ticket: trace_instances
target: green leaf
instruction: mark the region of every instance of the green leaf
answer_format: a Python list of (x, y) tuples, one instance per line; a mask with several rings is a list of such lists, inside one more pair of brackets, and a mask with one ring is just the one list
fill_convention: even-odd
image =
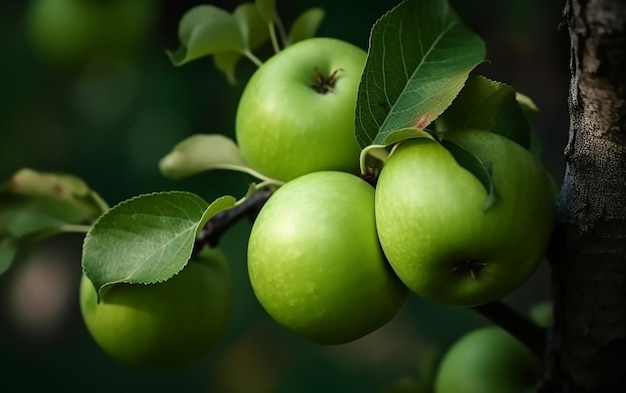
[(388, 135), (384, 142), (384, 146), (389, 146), (401, 141), (408, 139), (417, 138), (427, 138), (435, 140), (435, 138), (428, 132), (421, 129), (411, 128), (407, 128), (403, 129), (398, 129), (393, 133)]
[(255, 4), (261, 16), (266, 22), (271, 24), (275, 21), (276, 15), (276, 11), (275, 0), (255, 0)]
[(26, 251), (45, 239), (69, 230), (80, 230), (86, 232), (90, 224), (109, 208), (106, 203), (80, 179), (71, 175), (38, 172), (28, 168), (23, 168), (15, 173), (8, 181), (0, 185), (0, 274), (10, 267), (13, 261), (19, 253)]
[(368, 57), (359, 89), (356, 113), (355, 132), (358, 143), (363, 148), (371, 144), (383, 144), (395, 131), (409, 128), (424, 129), (448, 107), (461, 89), (471, 70), (485, 59), (485, 46), (483, 40), (466, 27), (449, 6), (446, 0), (404, 0), (375, 23), (372, 29)]
[(453, 130), (480, 129), (496, 133), (504, 136), (529, 149), (532, 129), (526, 114), (518, 102), (516, 92), (510, 85), (490, 80), (482, 76), (472, 76), (452, 104), (440, 118), (442, 127), (447, 131)]
[(179, 66), (205, 56), (223, 52), (236, 52), (243, 53), (246, 47), (239, 23), (236, 17), (226, 11), (211, 5), (200, 5), (192, 8), (184, 14), (179, 24), (179, 37), (181, 45), (176, 51), (167, 51), (168, 56), (174, 65)]
[(219, 212), (234, 206), (235, 198), (227, 196), (218, 199), (209, 206), (201, 197), (188, 192), (164, 192), (143, 195), (127, 200), (113, 207), (99, 219), (88, 233), (83, 244), (82, 267), (86, 275), (93, 283), (99, 294), (105, 286), (117, 283), (131, 283), (152, 284), (167, 280), (182, 270), (190, 258), (198, 231), (206, 221)]
[(233, 14), (236, 19), (243, 37), (245, 48), (252, 50), (259, 48), (269, 40), (269, 31), (267, 27), (267, 23), (261, 15), (256, 5), (252, 3), (245, 3), (238, 6), (233, 13)]
[(219, 169), (233, 170), (243, 172), (264, 180), (270, 180), (254, 170), (244, 160), (235, 142), (225, 136), (217, 134), (196, 134), (184, 140), (176, 145), (173, 150), (160, 160), (159, 165), (161, 171), (167, 178), (178, 179), (196, 174), (205, 171)]
[(217, 69), (223, 73), (226, 76), (228, 83), (234, 86), (238, 83), (235, 73), (237, 65), (242, 57), (242, 53), (231, 51), (223, 52), (214, 54), (214, 63)]
[(245, 3), (238, 6), (235, 10), (233, 14), (237, 22), (243, 38), (244, 46), (243, 51), (229, 51), (219, 52), (214, 54), (214, 61), (216, 68), (224, 73), (228, 81), (232, 85), (237, 85), (237, 79), (235, 73), (237, 65), (246, 52), (259, 48), (269, 40), (269, 31), (266, 23), (259, 13), (255, 4), (251, 3)]
[(474, 154), (462, 146), (454, 142), (445, 139), (440, 142), (452, 155), (459, 164), (475, 176), (485, 188), (487, 195), (483, 208), (485, 211), (495, 204), (499, 198), (497, 193), (492, 174), (491, 163), (485, 163)]
[(522, 109), (529, 120), (533, 120), (534, 116), (538, 113), (539, 109), (533, 100), (529, 97), (519, 92), (516, 92), (516, 99), (518, 103)]
[(15, 173), (6, 183), (0, 186), (0, 233), (5, 232), (17, 238), (37, 232), (45, 232), (51, 235), (60, 232), (64, 226), (93, 222), (103, 213), (108, 210), (108, 206), (97, 193), (90, 189), (87, 184), (75, 176), (64, 174), (43, 173), (27, 168), (23, 168)]
[(9, 269), (17, 253), (17, 246), (14, 238), (8, 237), (4, 238), (0, 238), (0, 275)]
[[(521, 93), (517, 92), (516, 95), (516, 99), (530, 123), (538, 112), (539, 110), (537, 106), (531, 98)], [(532, 127), (530, 134), (529, 146), (528, 148), (530, 152), (537, 157), (540, 158), (543, 150), (543, 146), (541, 141), (535, 129)]]
[(316, 33), (325, 15), (324, 9), (318, 8), (311, 8), (300, 15), (294, 22), (291, 27), (289, 34), (289, 43), (291, 44), (313, 37)]

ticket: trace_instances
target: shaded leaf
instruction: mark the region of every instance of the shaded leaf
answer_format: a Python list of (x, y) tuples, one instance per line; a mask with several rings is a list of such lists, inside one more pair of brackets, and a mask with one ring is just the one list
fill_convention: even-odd
[(255, 4), (261, 16), (266, 22), (270, 24), (274, 22), (276, 17), (276, 11), (275, 0), (255, 0)]
[(66, 174), (58, 174), (38, 172), (29, 168), (23, 168), (15, 173), (7, 182), (0, 186), (0, 233), (5, 232), (17, 238), (36, 232), (58, 233), (66, 225), (94, 222), (102, 213), (108, 210), (108, 206), (97, 193), (89, 188), (87, 184), (77, 177)]
[(440, 142), (452, 155), (459, 164), (475, 176), (485, 188), (487, 195), (483, 209), (487, 210), (496, 203), (499, 197), (498, 196), (492, 174), (491, 164), (484, 162), (474, 154), (457, 143), (445, 139)]
[(205, 56), (223, 52), (237, 52), (242, 53), (246, 47), (239, 23), (236, 17), (226, 11), (211, 5), (200, 5), (192, 8), (184, 14), (179, 24), (179, 37), (181, 45), (177, 50), (166, 52), (174, 65), (179, 66)]
[(289, 43), (291, 44), (313, 37), (316, 33), (325, 15), (324, 9), (319, 8), (311, 8), (303, 13), (294, 21), (289, 32)]
[(401, 141), (408, 139), (417, 138), (427, 138), (435, 140), (435, 138), (428, 132), (421, 129), (411, 128), (407, 128), (403, 129), (400, 129), (393, 133), (388, 135), (384, 141), (384, 145), (389, 146)]
[(83, 244), (82, 266), (85, 273), (100, 294), (103, 287), (116, 283), (137, 283), (148, 284), (161, 282), (167, 280), (182, 270), (190, 258), (197, 233), (207, 220), (219, 212), (234, 206), (235, 198), (228, 196), (219, 198), (210, 205), (197, 195), (187, 192), (164, 192), (143, 195), (127, 200), (113, 207), (99, 219), (88, 233)]
[[(532, 121), (539, 110), (537, 106), (531, 98), (521, 93), (517, 92), (516, 97), (518, 103), (522, 109), (526, 116), (529, 122), (533, 122)], [(528, 148), (531, 153), (536, 157), (540, 158), (543, 150), (543, 145), (538, 135), (536, 130), (532, 127), (530, 134), (529, 146)]]
[(8, 237), (4, 238), (0, 238), (0, 275), (9, 269), (17, 253), (17, 246), (14, 238)]
[(461, 89), (471, 70), (485, 59), (485, 48), (483, 40), (466, 27), (449, 6), (446, 0), (405, 0), (374, 23), (372, 30), (366, 65), (359, 89), (356, 112), (355, 131), (358, 143), (363, 148), (371, 144), (383, 144), (395, 131), (410, 128), (424, 129), (447, 108)]
[(267, 179), (265, 177), (254, 170), (246, 163), (241, 154), (238, 147), (234, 141), (225, 136), (217, 134), (196, 134), (182, 141), (175, 146), (173, 150), (160, 160), (159, 165), (161, 171), (165, 176), (173, 179), (177, 179), (189, 176), (209, 170), (219, 169), (234, 170), (250, 174), (261, 179)]
[(8, 181), (0, 185), (0, 273), (8, 269), (17, 255), (31, 248), (45, 239), (59, 234), (65, 231), (71, 226), (74, 231), (78, 225), (82, 231), (86, 231), (89, 224), (96, 220), (108, 207), (104, 201), (80, 179), (74, 176), (65, 174), (42, 173), (28, 168), (23, 168), (15, 173)]
[(227, 51), (219, 52), (214, 54), (214, 62), (217, 69), (224, 73), (230, 85), (237, 85), (236, 68), (242, 58), (247, 51), (251, 51), (258, 48), (269, 41), (269, 31), (266, 23), (260, 15), (256, 6), (252, 3), (245, 3), (238, 6), (235, 10), (233, 14), (238, 24), (244, 43), (243, 51)]
[(479, 129), (496, 133), (504, 136), (529, 149), (532, 128), (525, 112), (518, 102), (516, 91), (509, 85), (491, 80), (481, 76), (472, 76), (452, 104), (441, 117), (441, 123), (445, 131), (456, 130)]
[(269, 41), (269, 32), (267, 24), (259, 12), (257, 6), (252, 3), (245, 3), (238, 6), (233, 13), (233, 14), (237, 21), (244, 41), (245, 48), (252, 50), (258, 48)]
[(243, 56), (241, 53), (232, 51), (227, 51), (214, 54), (214, 63), (217, 69), (223, 73), (226, 77), (229, 84), (233, 85), (237, 85), (237, 79), (235, 73), (236, 67), (240, 60)]
[(516, 99), (518, 103), (522, 109), (529, 120), (533, 120), (535, 115), (538, 113), (539, 109), (533, 100), (529, 97), (519, 92), (516, 92)]

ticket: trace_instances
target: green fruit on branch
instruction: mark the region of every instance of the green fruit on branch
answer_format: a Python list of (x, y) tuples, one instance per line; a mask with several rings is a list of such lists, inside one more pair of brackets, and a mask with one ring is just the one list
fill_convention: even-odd
[(462, 167), (442, 144), (427, 138), (408, 140), (396, 149), (382, 169), (376, 188), (376, 218), (379, 237), (387, 258), (397, 274), (410, 289), (427, 299), (444, 304), (462, 306), (475, 306), (492, 301), (510, 293), (527, 280), (540, 262), (550, 240), (553, 225), (555, 200), (551, 180), (540, 162), (527, 150), (505, 137), (485, 131), (469, 131), (446, 134), (445, 138), (465, 148), (490, 167), (497, 198), (490, 207), (484, 208), (488, 195), (487, 188), (471, 173)]
[(385, 259), (377, 238), (374, 216), (374, 189), (359, 177), (344, 172), (326, 171), (304, 175), (287, 183), (276, 191), (262, 208), (251, 230), (248, 248), (248, 265), (250, 281), (257, 299), (272, 318), (286, 329), (312, 342), (323, 344), (340, 344), (355, 340), (370, 333), (388, 323), (398, 312), (404, 304), (408, 291), (395, 275)]
[(484, 393), (488, 392), (507, 393), (522, 393), (534, 391), (534, 387), (538, 380), (540, 373), (540, 362), (527, 347), (501, 328), (496, 326), (490, 326), (471, 331), (454, 343), (444, 356), (438, 368), (435, 383), (435, 393)]
[(195, 259), (189, 262), (182, 271), (165, 282), (147, 285), (141, 284), (115, 284), (105, 289), (98, 304), (96, 291), (90, 280), (83, 274), (80, 287), (80, 303), (82, 315), (88, 331), (100, 347), (118, 361), (139, 369), (158, 370), (177, 369), (190, 365), (207, 354), (224, 331), (231, 310), (232, 294), (232, 285), (229, 265), (223, 253), (217, 249), (205, 249)]
[(236, 114), (236, 137), (243, 156), (252, 167), (266, 176), (283, 181), (287, 181), (304, 174), (316, 171), (329, 170), (344, 171), (358, 174), (360, 151), (354, 135), (354, 120), (358, 88), (366, 59), (366, 52), (360, 48), (338, 39), (317, 37), (297, 42), (274, 55), (255, 72), (243, 91)]

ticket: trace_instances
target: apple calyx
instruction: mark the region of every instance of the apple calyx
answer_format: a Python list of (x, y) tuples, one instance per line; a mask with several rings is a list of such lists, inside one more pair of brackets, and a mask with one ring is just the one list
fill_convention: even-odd
[(315, 77), (315, 81), (309, 86), (317, 92), (321, 94), (325, 94), (332, 93), (334, 90), (336, 79), (338, 73), (344, 69), (340, 68), (335, 70), (329, 75), (325, 75), (321, 73), (317, 67), (314, 68)]
[(467, 259), (457, 262), (452, 269), (453, 272), (459, 272), (463, 275), (468, 274), (472, 281), (475, 281), (478, 275), (479, 275), (483, 268), (487, 266), (487, 263), (480, 261)]

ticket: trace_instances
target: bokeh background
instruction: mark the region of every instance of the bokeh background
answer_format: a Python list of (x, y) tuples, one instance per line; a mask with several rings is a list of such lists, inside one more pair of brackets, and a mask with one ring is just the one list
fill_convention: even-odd
[[(222, 239), (221, 245), (232, 262), (236, 281), (234, 311), (226, 334), (211, 354), (191, 368), (173, 373), (147, 373), (129, 369), (105, 356), (90, 338), (79, 315), (77, 291), (80, 274), (80, 235), (68, 235), (49, 240), (25, 256), (0, 278), (0, 391), (5, 392), (171, 392), (332, 392), (336, 391), (385, 392), (418, 376), (459, 336), (470, 329), (489, 323), (471, 310), (433, 305), (413, 295), (399, 316), (384, 328), (354, 343), (332, 347), (315, 346), (280, 329), (257, 304), (247, 280), (245, 250), (250, 223), (241, 222)], [(178, 181), (167, 180), (158, 172), (158, 160), (179, 141), (193, 133), (222, 133), (232, 137), (237, 100), (254, 66), (244, 59), (236, 71), (240, 84), (231, 87), (208, 57), (174, 68), (164, 51), (178, 47), (177, 24), (184, 12), (202, 1), (173, 1), (157, 0), (151, 1), (147, 36), (124, 56), (99, 58), (84, 64), (70, 64), (49, 58), (29, 33), (33, 0), (17, 1), (2, 0), (0, 6), (0, 182), (24, 166), (43, 171), (68, 172), (81, 177), (111, 205), (138, 194), (167, 190), (194, 191), (209, 201), (224, 194), (243, 196), (249, 179), (242, 175), (217, 171)], [(489, 61), (475, 71), (509, 84), (534, 99), (540, 110), (534, 122), (543, 145), (542, 159), (558, 183), (564, 172), (562, 153), (567, 139), (567, 106), (569, 41), (566, 30), (559, 29), (563, 2), (536, 0), (450, 1), (463, 20), (486, 41)], [(316, 0), (278, 1), (278, 9), (286, 25), (307, 8), (320, 5), (327, 13), (317, 35), (337, 37), (366, 48), (371, 25), (397, 1), (376, 2)], [(550, 296), (548, 264), (544, 263), (528, 283), (504, 300), (523, 312)], [(240, 2), (218, 0), (209, 3), (232, 11)], [(119, 28), (114, 20), (109, 28)]]

